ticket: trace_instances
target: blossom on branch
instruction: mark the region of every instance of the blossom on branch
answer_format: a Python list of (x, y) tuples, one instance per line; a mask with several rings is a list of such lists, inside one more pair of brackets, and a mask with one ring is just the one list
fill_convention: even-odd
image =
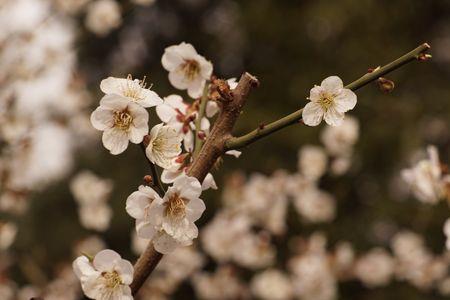
[(150, 140), (146, 148), (146, 155), (149, 160), (155, 164), (165, 169), (169, 169), (175, 164), (175, 160), (181, 152), (181, 144), (183, 137), (173, 127), (165, 125), (161, 123), (153, 127), (150, 132), (149, 136)]
[[(185, 150), (189, 152), (193, 151), (194, 145), (194, 134), (195, 126), (194, 122), (197, 117), (197, 110), (194, 105), (190, 105), (184, 102), (181, 96), (177, 95), (170, 95), (164, 98), (164, 103), (156, 107), (157, 114), (161, 121), (174, 128), (183, 136), (183, 142)], [(206, 133), (209, 131), (210, 123), (207, 118), (202, 118), (201, 123), (200, 130)]]
[(317, 126), (324, 119), (327, 124), (334, 126), (339, 126), (344, 119), (344, 113), (354, 108), (357, 102), (357, 97), (355, 93), (349, 89), (343, 87), (343, 82), (338, 76), (330, 76), (323, 80), (320, 86), (315, 86), (311, 89), (309, 98), (310, 102), (303, 108), (302, 116), (304, 123), (309, 126)]
[(86, 256), (79, 256), (73, 263), (73, 268), (76, 275), (79, 279), (84, 293), (89, 299), (107, 299), (128, 300), (132, 300), (131, 290), (129, 286), (133, 279), (133, 266), (129, 261), (122, 259), (119, 254), (112, 250), (107, 249), (98, 252), (91, 262)]
[(101, 81), (100, 88), (105, 94), (109, 95), (113, 94), (125, 97), (131, 101), (133, 101), (145, 108), (152, 107), (163, 103), (163, 101), (158, 95), (158, 94), (146, 87), (145, 78), (143, 80), (133, 79), (129, 74), (127, 78), (121, 78), (109, 77)]
[(176, 88), (182, 90), (187, 89), (188, 95), (193, 98), (197, 98), (202, 95), (206, 81), (210, 78), (213, 69), (213, 65), (202, 56), (198, 54), (194, 47), (190, 44), (183, 42), (178, 45), (174, 45), (166, 48), (163, 56), (162, 57), (162, 65), (169, 73), (169, 82)]
[(100, 102), (100, 106), (91, 114), (91, 124), (98, 130), (103, 131), (102, 141), (104, 146), (114, 155), (124, 152), (128, 146), (129, 140), (133, 143), (138, 144), (142, 142), (143, 138), (148, 132), (148, 112), (142, 106), (130, 101), (125, 97), (114, 94), (110, 94), (103, 97)]
[(132, 217), (136, 219), (136, 229), (139, 237), (152, 240), (155, 248), (159, 252), (165, 254), (171, 252), (178, 246), (186, 246), (192, 244), (192, 240), (198, 236), (198, 229), (194, 222), (199, 219), (206, 207), (204, 203), (199, 197), (202, 191), (201, 186), (197, 179), (193, 177), (182, 176), (176, 179), (173, 184), (162, 198), (152, 189), (148, 187), (141, 187), (138, 192), (133, 193), (127, 200), (127, 211)]

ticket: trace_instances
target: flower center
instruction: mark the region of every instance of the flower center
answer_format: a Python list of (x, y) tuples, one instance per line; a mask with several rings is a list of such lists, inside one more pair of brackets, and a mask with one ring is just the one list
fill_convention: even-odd
[(179, 196), (179, 194), (175, 194), (164, 204), (166, 205), (165, 214), (167, 216), (171, 218), (177, 219), (181, 219), (185, 217), (186, 213), (186, 208), (187, 200), (184, 199)]
[(146, 85), (145, 79), (146, 81), (146, 77), (145, 77), (137, 83), (136, 80), (133, 80), (131, 75), (129, 74), (126, 81), (126, 86), (122, 86), (122, 91), (124, 96), (131, 98), (136, 101), (141, 100), (145, 97), (142, 96), (142, 89), (145, 89), (147, 84)]
[(114, 127), (116, 127), (122, 130), (128, 130), (131, 125), (133, 121), (133, 117), (129, 114), (128, 110), (123, 110), (125, 111), (115, 111), (113, 115), (114, 125)]
[(102, 274), (101, 274), (105, 281), (105, 286), (110, 289), (114, 289), (118, 287), (118, 286), (122, 284), (122, 280), (121, 280), (120, 276), (117, 271), (113, 271), (111, 272), (102, 272)]
[(200, 71), (200, 67), (199, 63), (195, 60), (185, 60), (185, 63), (182, 65), (182, 69), (185, 75), (189, 80), (193, 80), (199, 73)]
[(328, 110), (333, 104), (334, 103), (334, 99), (332, 95), (322, 94), (320, 100), (319, 99), (319, 103), (323, 108), (324, 110)]

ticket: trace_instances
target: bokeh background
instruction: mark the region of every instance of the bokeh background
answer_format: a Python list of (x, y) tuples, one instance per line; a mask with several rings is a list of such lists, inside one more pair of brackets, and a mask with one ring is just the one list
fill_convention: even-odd
[[(397, 86), (390, 94), (382, 93), (374, 83), (358, 90), (358, 106), (349, 113), (359, 119), (361, 135), (356, 147), (353, 165), (349, 173), (340, 177), (326, 176), (320, 184), (338, 198), (337, 220), (325, 225), (306, 225), (289, 220), (289, 232), (306, 235), (318, 229), (326, 231), (330, 243), (342, 239), (352, 242), (357, 251), (364, 251), (376, 245), (387, 246), (390, 236), (399, 229), (410, 229), (423, 235), (433, 251), (441, 252), (445, 241), (441, 226), (450, 213), (446, 202), (435, 206), (425, 205), (402, 192), (398, 180), (399, 170), (410, 164), (417, 150), (431, 144), (438, 146), (442, 161), (449, 163), (450, 137), (450, 2), (445, 0), (414, 1), (408, 0), (271, 1), (267, 0), (234, 1), (230, 0), (158, 0), (151, 6), (141, 6), (119, 0), (123, 12), (121, 25), (102, 38), (92, 33), (83, 25), (84, 13), (77, 15), (75, 47), (78, 64), (75, 70), (78, 78), (86, 83), (91, 99), (90, 110), (94, 109), (102, 96), (98, 83), (108, 76), (125, 77), (128, 73), (137, 78), (145, 76), (159, 95), (164, 96), (176, 92), (170, 85), (160, 62), (165, 47), (185, 41), (192, 43), (199, 52), (214, 63), (214, 74), (224, 78), (237, 77), (246, 70), (260, 78), (261, 86), (252, 93), (236, 128), (236, 135), (251, 130), (260, 123), (274, 120), (305, 105), (309, 89), (329, 75), (339, 75), (346, 84), (356, 79), (373, 67), (387, 63), (424, 42), (430, 42), (433, 59), (427, 62), (412, 63), (388, 75)], [(14, 256), (28, 258), (44, 277), (51, 278), (55, 266), (71, 259), (73, 243), (91, 233), (79, 224), (76, 204), (69, 188), (70, 178), (80, 170), (88, 169), (114, 182), (114, 190), (110, 202), (114, 212), (110, 228), (101, 235), (110, 248), (131, 259), (135, 257), (130, 248), (130, 235), (134, 222), (125, 212), (125, 200), (149, 171), (138, 146), (131, 146), (122, 155), (112, 156), (101, 146), (99, 134), (95, 141), (75, 152), (75, 164), (66, 175), (43, 190), (32, 194), (29, 208), (25, 214), (18, 216), (4, 215), (9, 220), (13, 220), (20, 230), (10, 250)], [(319, 129), (296, 125), (279, 132), (244, 149), (240, 159), (226, 158), (220, 169), (214, 173), (219, 186), (219, 191), (207, 191), (205, 198), (208, 208), (199, 225), (208, 222), (219, 202), (221, 184), (231, 171), (240, 170), (248, 174), (255, 172), (271, 174), (278, 169), (297, 170), (297, 151), (303, 144), (319, 144)], [(357, 282), (340, 284), (340, 299), (445, 299), (436, 293), (421, 292), (407, 284), (397, 282), (385, 288), (367, 289)], [(30, 281), (21, 268), (15, 267), (8, 273), (20, 285)], [(184, 284), (173, 299), (192, 299), (193, 289)]]

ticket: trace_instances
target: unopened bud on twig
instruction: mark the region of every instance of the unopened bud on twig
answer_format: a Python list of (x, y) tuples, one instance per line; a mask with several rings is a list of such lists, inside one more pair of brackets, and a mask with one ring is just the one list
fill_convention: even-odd
[(206, 133), (203, 131), (199, 131), (197, 134), (197, 135), (200, 140), (204, 140), (206, 137)]
[(147, 185), (152, 185), (153, 183), (153, 179), (151, 175), (145, 175), (143, 178), (144, 184)]
[(151, 139), (150, 135), (145, 135), (143, 139), (143, 142), (142, 142), (145, 147), (147, 147), (149, 144)]
[(385, 93), (390, 93), (395, 87), (395, 85), (393, 81), (385, 78), (384, 77), (380, 77), (377, 81), (377, 83), (381, 91)]
[(424, 53), (420, 53), (417, 57), (418, 60), (421, 61), (426, 61), (432, 58), (432, 55)]

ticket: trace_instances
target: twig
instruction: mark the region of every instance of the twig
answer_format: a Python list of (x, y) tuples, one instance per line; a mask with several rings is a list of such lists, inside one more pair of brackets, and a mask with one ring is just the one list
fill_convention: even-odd
[(200, 100), (199, 108), (197, 118), (195, 124), (195, 144), (193, 156), (196, 157), (200, 151), (200, 150), (203, 145), (203, 139), (199, 137), (199, 134), (201, 130), (201, 123), (203, 118), (205, 114), (206, 106), (208, 99), (209, 84), (207, 83), (206, 82), (202, 96)]
[(165, 193), (165, 189), (160, 180), (158, 172), (155, 165), (150, 161), (146, 155), (146, 146), (144, 142), (143, 141), (140, 145), (140, 146), (149, 165), (152, 179), (152, 184), (153, 188), (157, 191), (160, 196), (163, 197)]
[[(283, 128), (299, 122), (302, 118), (302, 108), (276, 121), (264, 126), (261, 126), (254, 130), (240, 137), (233, 137), (226, 141), (226, 150), (239, 149), (248, 145)], [(366, 85), (384, 75), (412, 61), (419, 59), (419, 56), (431, 48), (426, 42), (408, 53), (388, 64), (371, 72), (364, 75), (345, 87), (352, 90), (356, 90)]]

